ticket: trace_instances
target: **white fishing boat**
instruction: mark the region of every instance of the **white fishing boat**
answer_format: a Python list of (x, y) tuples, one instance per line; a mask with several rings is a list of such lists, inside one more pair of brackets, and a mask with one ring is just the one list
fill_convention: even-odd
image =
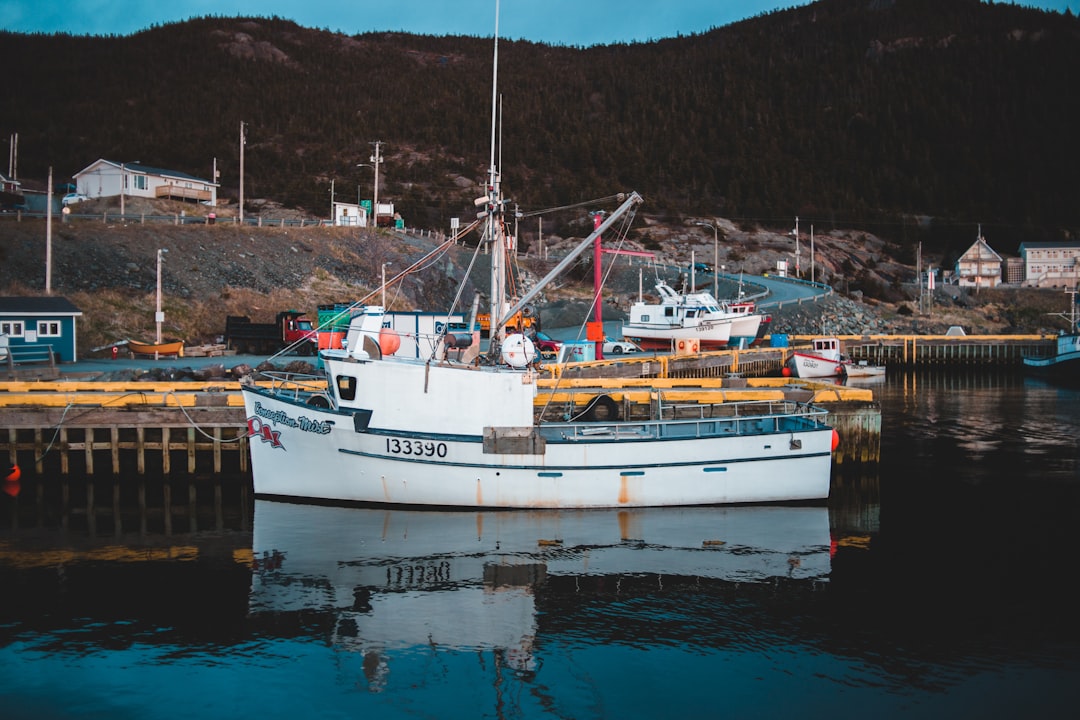
[(741, 300), (737, 301), (723, 301), (722, 306), (723, 310), (738, 316), (734, 322), (728, 344), (732, 347), (743, 348), (749, 347), (761, 341), (771, 321), (770, 317), (757, 312), (755, 302), (751, 300)]
[(753, 311), (753, 303), (743, 302), (727, 304), (717, 300), (712, 294), (706, 291), (677, 292), (664, 281), (660, 280), (654, 285), (660, 301), (650, 303), (641, 298), (630, 307), (629, 320), (623, 324), (623, 336), (646, 350), (677, 351), (685, 348), (688, 342), (702, 351), (723, 348), (729, 345), (747, 346), (757, 339), (762, 317)]
[(533, 645), (539, 635), (558, 631), (541, 629), (542, 605), (558, 604), (560, 596), (612, 598), (611, 588), (618, 587), (617, 598), (673, 598), (686, 589), (768, 587), (771, 594), (812, 590), (829, 581), (832, 548), (828, 510), (824, 505), (608, 510), (439, 511), (361, 507), (334, 507), (255, 500), (252, 537), (253, 567), (247, 617), (262, 630), (294, 626), (294, 618), (326, 628), (327, 640), (336, 648), (365, 657), (363, 678), (377, 688), (392, 668), (400, 672), (409, 652), (429, 653), (442, 649), (507, 652), (502, 657), (522, 670), (533, 667)]
[(603, 233), (632, 213), (643, 199), (633, 192), (543, 279), (513, 305), (506, 300), (508, 256), (513, 250), (511, 235), (506, 229), (493, 123), (487, 194), (475, 202), (485, 215), (484, 246), (491, 257), (491, 340), (484, 354), (472, 334), (447, 332), (426, 359), (393, 356), (397, 338), (384, 331), (382, 306), (358, 307), (345, 336), (345, 347), (320, 350), (324, 376), (304, 377), (283, 373), (264, 373), (273, 383), (242, 386), (249, 431), (254, 490), (257, 496), (286, 496), (334, 501), (458, 507), (573, 508), (666, 506), (818, 500), (828, 497), (835, 436), (824, 410), (796, 402), (715, 402), (684, 408), (666, 401), (661, 389), (635, 414), (598, 392), (587, 407), (556, 422), (544, 421), (535, 365), (539, 355), (526, 335), (506, 333), (506, 325)]
[(795, 349), (792, 354), (791, 367), (796, 377), (807, 378), (838, 377), (842, 375), (846, 359), (841, 355), (839, 338), (834, 337), (813, 338), (809, 349)]

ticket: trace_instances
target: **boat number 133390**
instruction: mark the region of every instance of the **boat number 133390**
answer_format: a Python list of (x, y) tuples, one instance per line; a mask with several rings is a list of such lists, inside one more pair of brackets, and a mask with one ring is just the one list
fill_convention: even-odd
[(387, 452), (393, 454), (398, 454), (429, 457), (436, 456), (440, 458), (446, 457), (447, 453), (447, 447), (445, 443), (439, 442), (423, 442), (416, 440), (393, 438), (387, 438)]

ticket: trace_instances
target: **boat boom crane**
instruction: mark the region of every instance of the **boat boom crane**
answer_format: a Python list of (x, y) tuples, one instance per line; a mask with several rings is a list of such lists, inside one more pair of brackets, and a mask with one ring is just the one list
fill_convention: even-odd
[(509, 309), (504, 317), (499, 320), (498, 327), (503, 327), (523, 308), (531, 302), (535, 296), (555, 278), (562, 274), (576, 259), (583, 252), (592, 245), (596, 237), (603, 234), (607, 230), (624, 214), (643, 202), (643, 198), (635, 191), (632, 191), (615, 211), (598, 226), (554, 268), (528, 292)]

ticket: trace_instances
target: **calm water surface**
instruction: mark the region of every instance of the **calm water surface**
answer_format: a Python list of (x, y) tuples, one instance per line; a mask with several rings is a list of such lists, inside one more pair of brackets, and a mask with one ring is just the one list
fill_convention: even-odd
[(145, 514), (125, 488), (118, 498), (120, 525), (114, 522), (111, 484), (96, 487), (97, 513), (86, 513), (85, 488), (72, 481), (65, 512), (58, 478), (24, 483), (17, 498), (0, 494), (0, 710), (2, 718), (471, 717), (475, 718), (802, 717), (1073, 717), (1080, 698), (1080, 632), (1075, 573), (1080, 551), (1080, 391), (1007, 375), (897, 375), (874, 387), (883, 407), (882, 465), (870, 473), (837, 476), (828, 506), (572, 512), (430, 512), (243, 502), (226, 490), (218, 508), (202, 486), (193, 519), (184, 480), (176, 484), (168, 527), (151, 488)]

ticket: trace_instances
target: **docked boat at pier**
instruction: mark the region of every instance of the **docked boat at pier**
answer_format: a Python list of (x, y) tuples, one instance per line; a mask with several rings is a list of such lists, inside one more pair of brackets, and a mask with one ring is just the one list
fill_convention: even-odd
[(834, 337), (813, 338), (810, 348), (796, 349), (792, 352), (791, 367), (796, 377), (805, 378), (838, 377), (843, 374), (846, 360), (841, 354), (839, 338)]
[[(435, 506), (550, 509), (702, 505), (821, 500), (829, 495), (832, 451), (837, 441), (824, 409), (793, 401), (725, 402), (721, 394), (715, 402), (686, 405), (668, 399), (659, 387), (648, 404), (621, 407), (599, 389), (586, 407), (549, 422), (537, 406), (539, 354), (528, 336), (506, 330), (518, 313), (617, 222), (625, 234), (642, 197), (635, 192), (617, 195), (621, 204), (558, 264), (515, 303), (508, 301), (510, 259), (515, 251), (496, 163), (496, 136), (494, 119), (486, 194), (475, 201), (486, 228), (477, 249), (491, 256), (491, 340), (483, 353), (474, 333), (445, 332), (426, 358), (404, 358), (391, 353), (396, 339), (384, 327), (384, 307), (358, 306), (350, 320), (343, 347), (320, 350), (323, 376), (304, 377), (283, 373), (263, 373), (274, 381), (267, 386), (248, 384), (242, 387), (249, 431), (254, 490), (257, 496), (284, 496), (331, 501)], [(492, 88), (492, 118), (496, 115), (496, 90)]]
[(886, 369), (884, 365), (872, 364), (864, 360), (860, 361), (848, 360), (842, 364), (842, 372), (845, 377), (849, 379), (881, 378), (885, 376)]
[(1067, 291), (1071, 298), (1069, 312), (1058, 314), (1069, 323), (1069, 331), (1060, 333), (1050, 354), (1031, 354), (1023, 356), (1022, 360), (1025, 368), (1029, 372), (1080, 382), (1080, 312), (1077, 307), (1076, 299), (1077, 291)]
[(623, 324), (623, 336), (646, 350), (670, 351), (679, 349), (679, 343), (696, 345), (702, 351), (720, 349), (728, 346), (747, 347), (758, 339), (763, 316), (756, 313), (752, 302), (744, 301), (729, 306), (706, 291), (678, 292), (661, 279), (654, 285), (660, 301), (650, 303), (641, 298), (631, 306), (628, 321)]

